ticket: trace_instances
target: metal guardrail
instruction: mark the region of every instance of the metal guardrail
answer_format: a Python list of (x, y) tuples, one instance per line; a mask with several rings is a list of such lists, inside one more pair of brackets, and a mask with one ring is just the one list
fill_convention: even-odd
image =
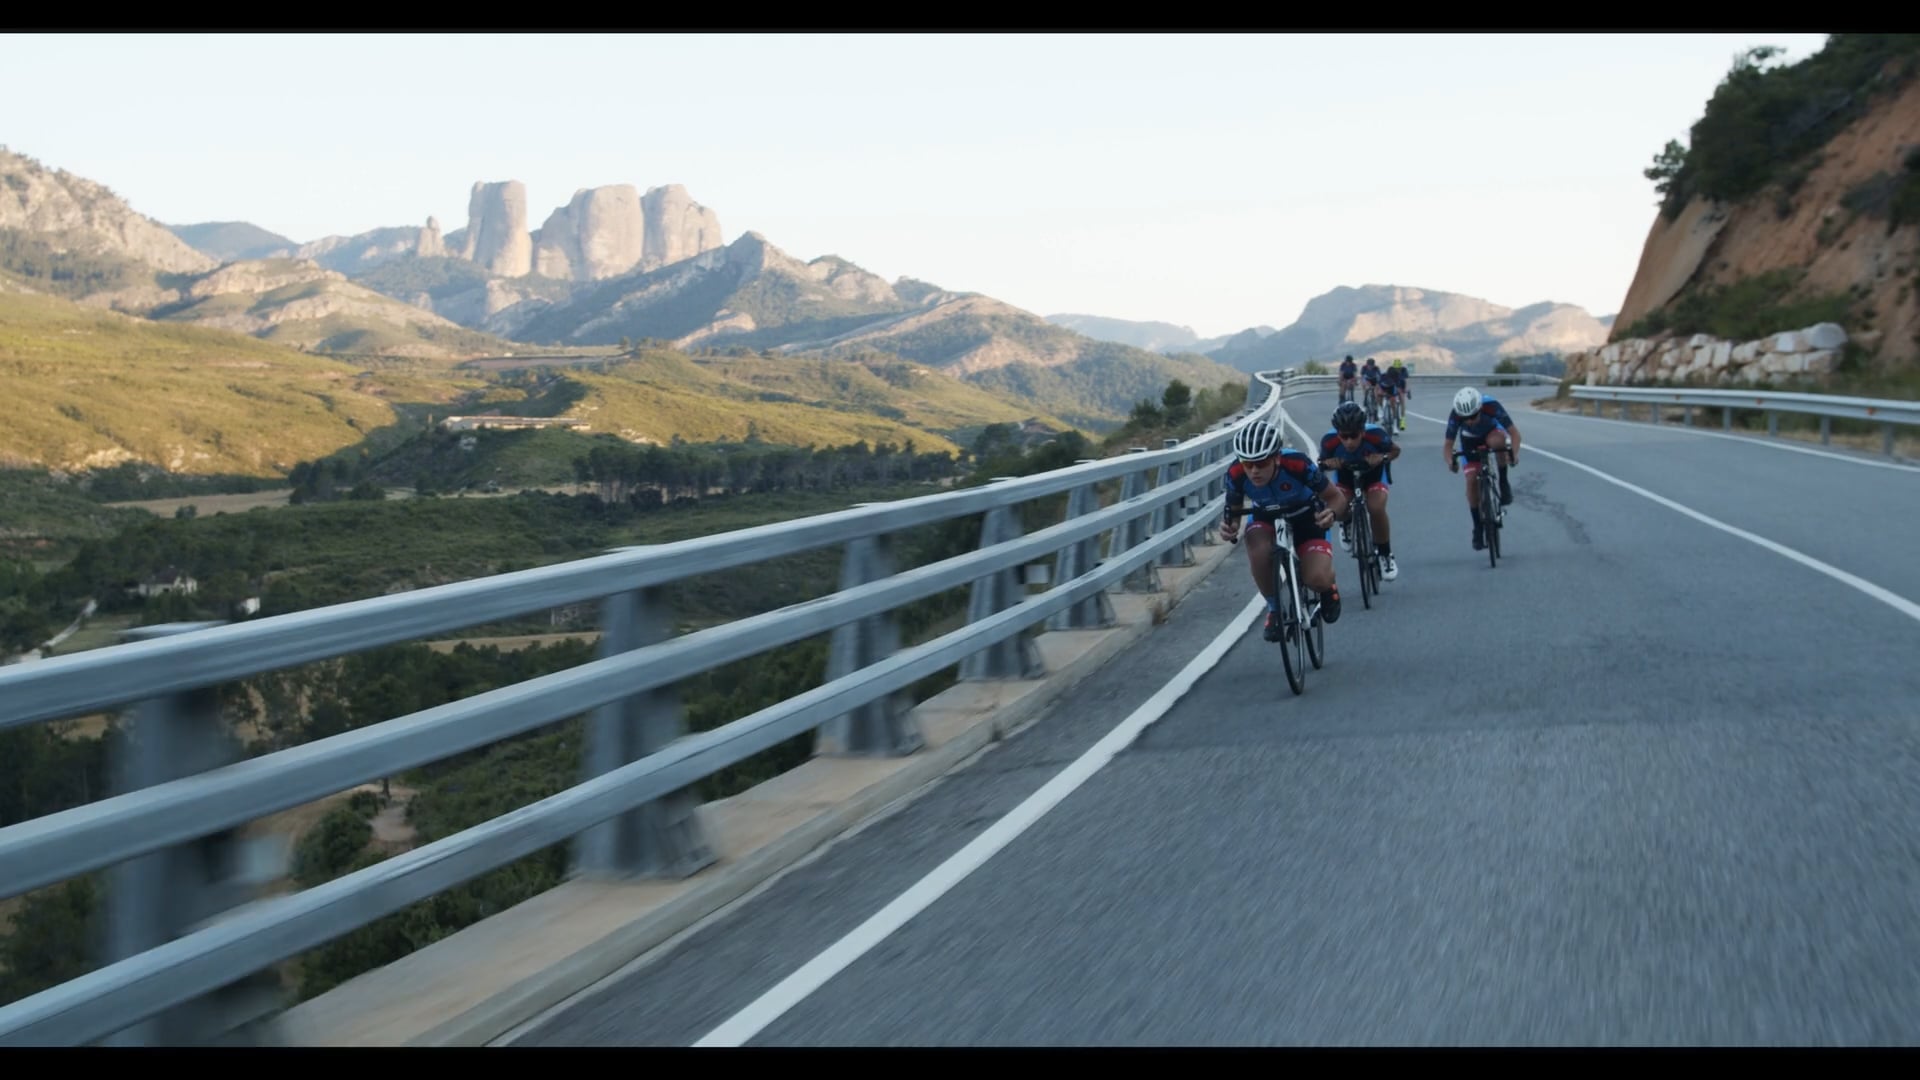
[[(685, 876), (713, 862), (689, 785), (796, 736), (817, 730), (821, 753), (901, 755), (921, 748), (900, 692), (957, 662), (963, 679), (1036, 677), (1039, 654), (1024, 632), (1042, 622), (1060, 630), (1111, 624), (1108, 588), (1149, 589), (1154, 566), (1190, 563), (1187, 543), (1216, 524), (1225, 503), (1219, 461), (1244, 422), (1282, 414), (1282, 388), (1264, 373), (1252, 385), (1271, 391), (1241, 418), (1181, 443), (969, 489), (892, 502), (242, 623), (149, 627), (131, 643), (0, 669), (0, 728), (133, 707), (126, 757), (117, 762), (116, 795), (0, 830), (0, 898), (110, 868), (108, 964), (0, 1009), (0, 1045), (197, 1043), (229, 1039), (277, 1008), (269, 966), (511, 862), (572, 839), (577, 871), (594, 874)], [(233, 761), (222, 741), (213, 688), (241, 678), (590, 599), (603, 603), (601, 657), (589, 663), (249, 760)], [(583, 714), (589, 716), (582, 782), (557, 795), (299, 893), (251, 902), (238, 828), (261, 817)], [(657, 590), (674, 581), (832, 545), (845, 545), (840, 590), (826, 597), (670, 638)], [(832, 631), (825, 684), (709, 731), (688, 735), (677, 703), (651, 696), (694, 674)], [(896, 574), (886, 538), (904, 529), (984, 513), (978, 550)], [(972, 584), (967, 626), (902, 651), (890, 615), (901, 605)], [(1021, 537), (1017, 506), (1069, 492), (1065, 521)], [(1020, 569), (1055, 556), (1054, 586), (1025, 596)], [(1101, 510), (1096, 484), (1121, 480), (1119, 501)]]
[(1618, 402), (1620, 419), (1628, 419), (1627, 403), (1647, 403), (1651, 422), (1660, 423), (1662, 405), (1674, 405), (1683, 408), (1683, 423), (1691, 426), (1694, 408), (1721, 408), (1723, 430), (1732, 431), (1734, 410), (1761, 411), (1767, 415), (1769, 436), (1778, 436), (1778, 414), (1793, 413), (1820, 416), (1821, 444), (1831, 443), (1831, 421), (1836, 418), (1879, 421), (1883, 432), (1883, 453), (1894, 457), (1896, 424), (1920, 424), (1920, 401), (1913, 401), (1763, 390), (1575, 385), (1570, 395), (1581, 404), (1580, 413), (1586, 415), (1585, 402), (1594, 402), (1594, 415), (1600, 415), (1602, 401)]
[[(1490, 386), (1541, 385), (1558, 385), (1560, 378), (1537, 373), (1456, 373), (1415, 373), (1408, 376), (1409, 380), (1421, 382), (1450, 382), (1473, 383)], [(1290, 389), (1307, 383), (1337, 385), (1338, 372), (1322, 374), (1288, 374), (1298, 369), (1287, 369), (1281, 373), (1283, 384)]]

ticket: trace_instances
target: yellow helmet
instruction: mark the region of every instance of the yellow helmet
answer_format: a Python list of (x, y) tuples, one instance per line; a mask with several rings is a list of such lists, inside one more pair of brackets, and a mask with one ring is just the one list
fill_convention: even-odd
[(1397, 358), (1392, 361), (1391, 367), (1396, 368), (1400, 368), (1404, 366), (1403, 361)]

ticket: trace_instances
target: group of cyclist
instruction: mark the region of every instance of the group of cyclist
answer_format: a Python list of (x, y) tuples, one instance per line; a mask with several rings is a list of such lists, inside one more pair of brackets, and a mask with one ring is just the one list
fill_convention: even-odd
[(1347, 354), (1339, 368), (1340, 402), (1352, 402), (1357, 386), (1364, 381), (1367, 389), (1367, 415), (1375, 415), (1378, 407), (1390, 401), (1401, 405), (1397, 426), (1400, 431), (1405, 431), (1404, 402), (1411, 397), (1407, 381), (1408, 372), (1402, 360), (1395, 358), (1387, 369), (1380, 368), (1373, 357), (1368, 357), (1363, 365), (1356, 366), (1353, 356)]
[[(1319, 595), (1322, 619), (1331, 625), (1340, 617), (1340, 599), (1328, 530), (1338, 521), (1342, 547), (1351, 554), (1351, 513), (1362, 491), (1384, 580), (1398, 579), (1387, 511), (1392, 465), (1402, 448), (1387, 429), (1367, 419), (1366, 410), (1343, 392), (1327, 432), (1320, 437), (1317, 456), (1287, 446), (1277, 425), (1261, 419), (1248, 424), (1237, 434), (1226, 476), (1226, 501), (1221, 536), (1233, 543), (1244, 529), (1249, 566), (1268, 607), (1264, 637), (1275, 642), (1283, 636), (1277, 599), (1265, 572), (1276, 534), (1274, 522), (1283, 517), (1289, 522), (1302, 582)], [(1444, 449), (1449, 471), (1458, 472), (1466, 458), (1466, 496), (1473, 523), (1473, 549), (1485, 549), (1484, 528), (1477, 499), (1478, 451), (1487, 447), (1498, 464), (1500, 501), (1504, 507), (1513, 501), (1507, 468), (1516, 463), (1521, 434), (1500, 401), (1469, 386), (1456, 393), (1444, 434)], [(1385, 385), (1404, 391), (1404, 369), (1395, 361)], [(1354, 364), (1350, 355), (1340, 369), (1343, 389)]]

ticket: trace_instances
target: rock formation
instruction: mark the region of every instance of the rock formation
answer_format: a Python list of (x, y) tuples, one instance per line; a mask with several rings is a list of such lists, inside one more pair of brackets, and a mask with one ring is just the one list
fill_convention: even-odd
[(718, 218), (712, 210), (695, 202), (682, 185), (670, 184), (649, 189), (642, 201), (646, 230), (643, 269), (651, 269), (673, 263), (724, 246)]
[(516, 180), (494, 183), (476, 182), (471, 189), (469, 204), (469, 223), (464, 233), (464, 244), (458, 255), (479, 265), (494, 275), (511, 278), (525, 276), (531, 272), (533, 246), (527, 223), (528, 201), (524, 184)]
[(647, 226), (638, 189), (629, 183), (577, 190), (570, 203), (553, 211), (541, 228), (534, 252), (533, 272), (545, 277), (563, 280), (596, 281), (624, 274), (641, 265), (645, 249)]

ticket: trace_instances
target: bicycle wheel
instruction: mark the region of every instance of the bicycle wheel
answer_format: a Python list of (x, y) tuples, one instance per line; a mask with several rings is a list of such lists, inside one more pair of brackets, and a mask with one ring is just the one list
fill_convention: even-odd
[[(1310, 625), (1303, 625), (1301, 632), (1305, 647), (1313, 667), (1318, 670), (1323, 666), (1324, 656), (1324, 623), (1317, 603), (1313, 603), (1313, 612)], [(1305, 600), (1306, 587), (1303, 583), (1299, 586), (1303, 612), (1309, 602)]]
[(1490, 566), (1497, 567), (1499, 555), (1499, 540), (1500, 524), (1498, 518), (1499, 507), (1498, 492), (1489, 471), (1493, 468), (1490, 460), (1481, 469), (1481, 513)]
[(1358, 571), (1364, 608), (1370, 609), (1372, 592), (1367, 571), (1368, 562), (1373, 548), (1370, 532), (1370, 516), (1364, 501), (1357, 498), (1351, 513), (1352, 519), (1351, 534)]
[(1296, 636), (1299, 632), (1299, 614), (1293, 585), (1282, 571), (1286, 555), (1277, 542), (1269, 558), (1269, 585), (1273, 588), (1284, 631), (1281, 643), (1282, 658), (1290, 688), (1296, 696), (1304, 691), (1305, 658), (1299, 655), (1301, 644)]

